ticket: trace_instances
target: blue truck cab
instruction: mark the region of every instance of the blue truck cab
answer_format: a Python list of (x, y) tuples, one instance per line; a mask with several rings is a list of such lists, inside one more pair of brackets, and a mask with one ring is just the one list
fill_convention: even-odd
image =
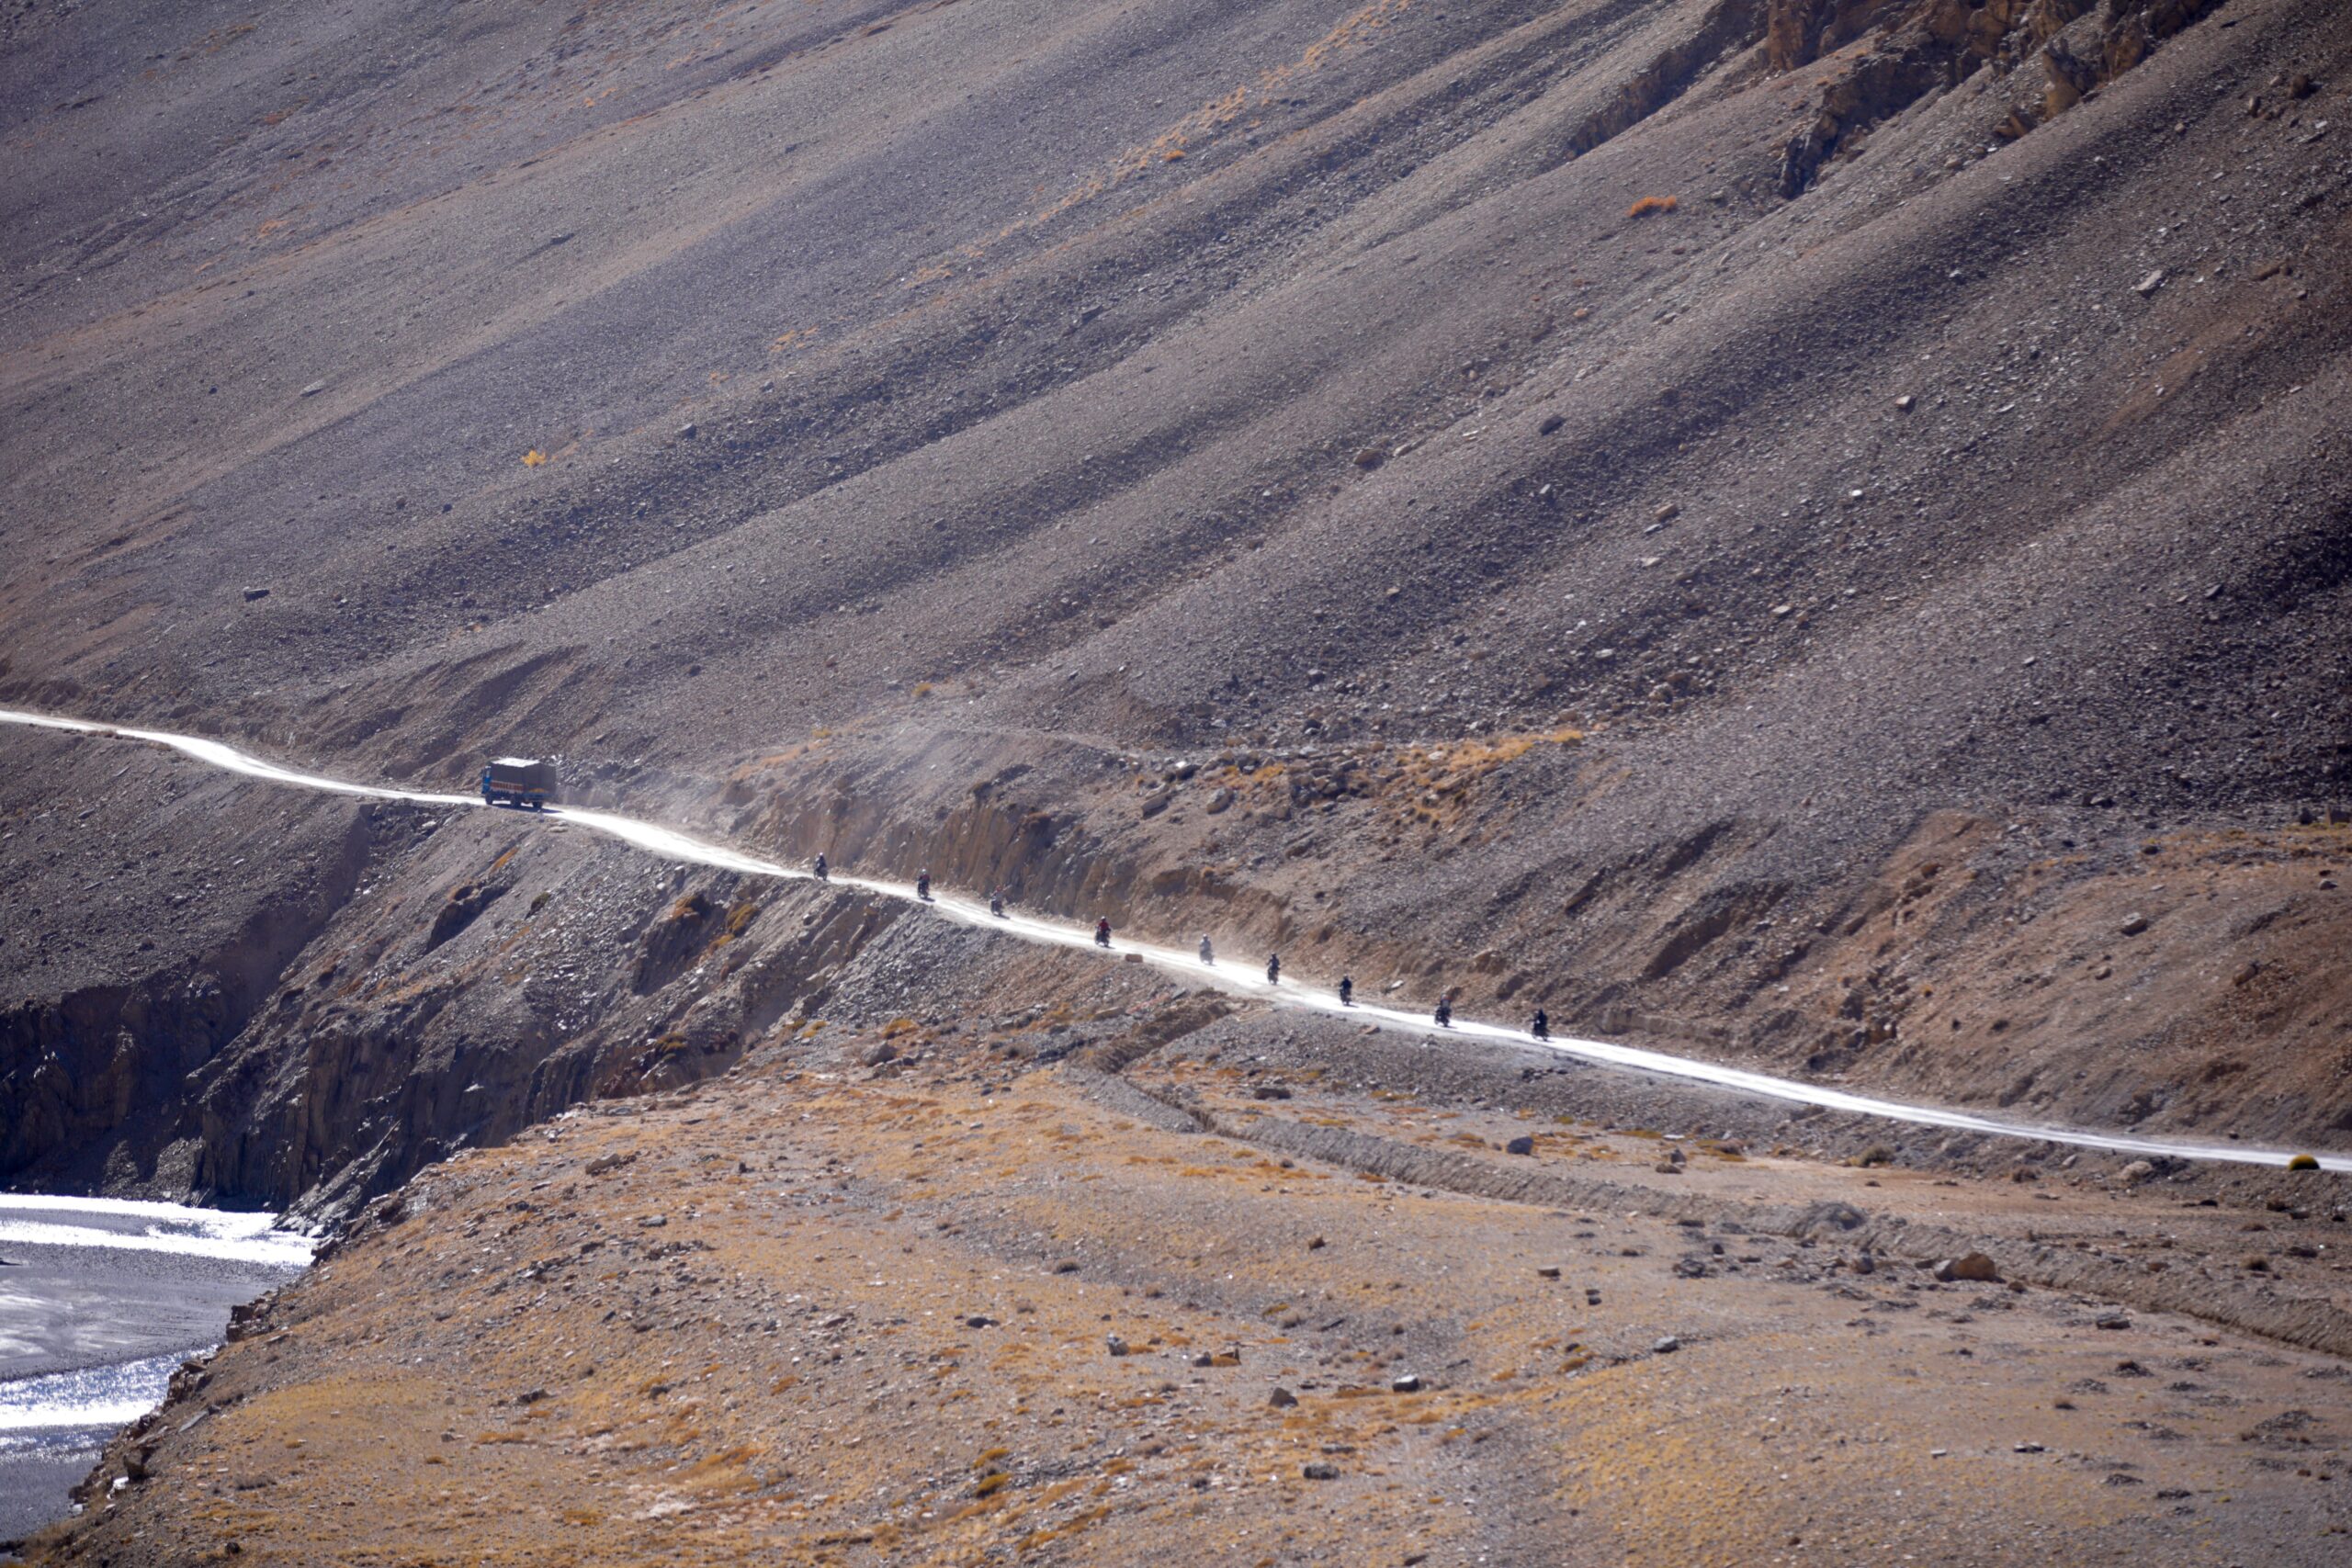
[(557, 780), (554, 761), (542, 759), (501, 758), (492, 760), (481, 770), (481, 787), (485, 804), (543, 811), (555, 798)]

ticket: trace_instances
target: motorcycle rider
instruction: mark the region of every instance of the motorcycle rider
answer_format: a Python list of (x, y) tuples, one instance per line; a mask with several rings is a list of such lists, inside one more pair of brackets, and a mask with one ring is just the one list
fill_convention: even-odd
[(1435, 1022), (1442, 1028), (1452, 1028), (1452, 1010), (1450, 997), (1442, 997), (1435, 1009), (1433, 1015)]
[(1269, 953), (1266, 968), (1266, 976), (1269, 984), (1279, 984), (1281, 966), (1281, 961), (1278, 953)]
[(933, 901), (931, 888), (931, 873), (926, 869), (919, 873), (916, 885), (916, 890), (919, 899), (927, 902)]
[(1343, 976), (1338, 985), (1338, 997), (1341, 1007), (1352, 1007), (1353, 982), (1351, 976)]
[(1005, 908), (1001, 890), (991, 889), (989, 906), (990, 915), (1000, 919), (1005, 918)]
[(821, 882), (829, 880), (829, 869), (826, 856), (820, 852), (815, 856), (812, 865), (812, 873), (815, 879)]
[(1213, 965), (1215, 962), (1213, 946), (1210, 937), (1205, 934), (1201, 938), (1198, 951), (1200, 962), (1204, 965)]
[(1095, 928), (1094, 939), (1097, 945), (1106, 950), (1111, 947), (1112, 927), (1107, 918), (1100, 918)]
[(1534, 1011), (1531, 1025), (1531, 1032), (1533, 1038), (1540, 1041), (1548, 1041), (1550, 1037), (1548, 1031), (1548, 1016), (1544, 1010), (1539, 1008)]

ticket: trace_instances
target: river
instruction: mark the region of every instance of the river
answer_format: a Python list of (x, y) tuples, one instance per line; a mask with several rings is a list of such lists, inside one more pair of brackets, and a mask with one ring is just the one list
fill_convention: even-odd
[(170, 1375), (183, 1359), (219, 1343), (231, 1308), (299, 1275), (312, 1253), (310, 1238), (275, 1227), (275, 1215), (209, 1211), (160, 1202), (0, 1193), (0, 1556), (36, 1528), (68, 1512), (67, 1489), (87, 1472), (111, 1435), (161, 1401)]

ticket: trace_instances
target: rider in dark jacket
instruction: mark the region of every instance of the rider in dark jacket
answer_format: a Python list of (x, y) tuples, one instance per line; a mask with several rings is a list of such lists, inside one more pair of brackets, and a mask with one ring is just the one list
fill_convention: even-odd
[(1548, 1041), (1550, 1037), (1548, 1031), (1548, 1016), (1544, 1010), (1537, 1009), (1533, 1014), (1531, 1026), (1531, 1032), (1534, 1038), (1540, 1041)]
[(1442, 997), (1434, 1010), (1433, 1019), (1439, 1026), (1448, 1028), (1452, 1027), (1452, 1010), (1450, 998)]
[(1005, 912), (1004, 904), (1001, 890), (991, 890), (989, 907), (991, 915), (1000, 919), (1004, 918)]
[(1210, 965), (1215, 964), (1213, 944), (1210, 937), (1204, 933), (1199, 943), (1198, 953), (1200, 962), (1205, 965)]
[(1280, 979), (1281, 961), (1278, 953), (1269, 955), (1266, 967), (1266, 976), (1270, 984), (1278, 984)]
[(820, 852), (815, 856), (812, 865), (812, 874), (818, 881), (829, 881), (829, 870), (826, 856)]
[(927, 869), (919, 874), (916, 885), (917, 897), (923, 901), (932, 901), (931, 884), (931, 875)]
[(1353, 982), (1351, 976), (1343, 976), (1338, 985), (1338, 996), (1341, 1006), (1348, 1007), (1352, 1005)]
[(1111, 946), (1112, 927), (1107, 918), (1100, 918), (1095, 928), (1094, 939), (1097, 945), (1108, 950)]

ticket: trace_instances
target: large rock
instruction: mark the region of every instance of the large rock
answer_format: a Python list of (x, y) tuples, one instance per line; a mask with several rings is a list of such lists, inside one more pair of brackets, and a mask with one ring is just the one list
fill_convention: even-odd
[(2001, 1277), (1993, 1260), (1981, 1251), (1971, 1251), (1957, 1258), (1941, 1260), (1935, 1264), (1932, 1272), (1934, 1279), (1943, 1282), (1998, 1282)]

